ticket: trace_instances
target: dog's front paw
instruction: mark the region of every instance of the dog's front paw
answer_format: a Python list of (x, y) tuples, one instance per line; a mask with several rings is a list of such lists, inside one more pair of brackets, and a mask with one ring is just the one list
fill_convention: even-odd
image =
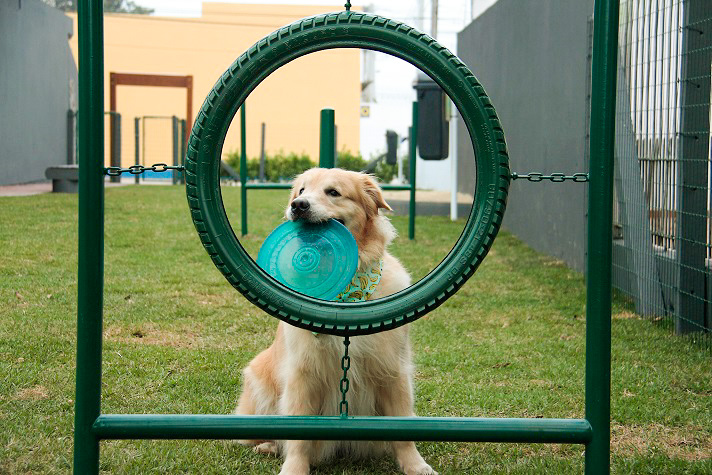
[(278, 448), (276, 443), (272, 441), (264, 442), (254, 447), (253, 450), (257, 453), (266, 455), (277, 456), (278, 454)]
[(287, 459), (283, 465), (279, 475), (309, 475), (309, 466), (308, 462), (302, 460), (294, 461)]
[(405, 475), (437, 475), (439, 474), (426, 463), (424, 462), (421, 464), (416, 465), (418, 466), (413, 466), (407, 467), (403, 469)]

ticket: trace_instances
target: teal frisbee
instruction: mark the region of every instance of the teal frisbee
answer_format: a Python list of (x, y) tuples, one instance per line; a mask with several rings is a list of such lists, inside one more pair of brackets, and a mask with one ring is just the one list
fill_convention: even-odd
[(272, 277), (293, 290), (318, 299), (331, 300), (338, 296), (350, 282), (358, 267), (358, 246), (353, 236), (347, 228), (336, 220), (331, 219), (323, 223), (309, 223), (301, 221), (287, 221), (275, 229), (263, 243), (258, 253), (257, 264)]

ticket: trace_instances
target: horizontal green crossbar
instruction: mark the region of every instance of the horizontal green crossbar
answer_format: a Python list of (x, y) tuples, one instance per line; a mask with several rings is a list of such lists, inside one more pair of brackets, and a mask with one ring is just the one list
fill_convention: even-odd
[(245, 185), (246, 189), (291, 189), (293, 184), (289, 183), (246, 183)]
[(92, 431), (98, 439), (244, 439), (267, 440), (401, 440), (426, 441), (542, 443), (587, 444), (592, 438), (592, 427), (586, 419), (479, 418), (383, 417), (294, 416), (194, 415), (108, 414), (99, 416), (93, 425)]
[[(288, 183), (248, 183), (245, 185), (247, 189), (292, 189), (292, 184)], [(412, 185), (381, 185), (381, 189), (386, 190), (392, 191), (397, 190), (410, 190)]]
[(411, 185), (392, 185), (384, 184), (379, 186), (382, 188), (380, 189), (392, 191), (395, 190), (411, 190)]

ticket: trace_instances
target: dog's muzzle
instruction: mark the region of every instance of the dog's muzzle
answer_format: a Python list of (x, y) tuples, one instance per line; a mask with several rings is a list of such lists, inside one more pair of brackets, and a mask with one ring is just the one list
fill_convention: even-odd
[(301, 198), (297, 198), (292, 201), (290, 207), (292, 216), (296, 219), (302, 218), (306, 218), (309, 213), (310, 208), (310, 204), (308, 200)]

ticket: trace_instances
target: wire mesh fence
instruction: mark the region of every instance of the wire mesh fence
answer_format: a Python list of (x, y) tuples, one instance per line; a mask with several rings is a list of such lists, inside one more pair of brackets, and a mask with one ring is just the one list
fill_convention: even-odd
[(633, 298), (637, 312), (712, 349), (711, 327), (712, 267), (712, 229), (710, 225), (710, 176), (710, 105), (712, 54), (712, 2), (708, 0), (621, 0), (615, 172), (614, 237), (614, 286)]

